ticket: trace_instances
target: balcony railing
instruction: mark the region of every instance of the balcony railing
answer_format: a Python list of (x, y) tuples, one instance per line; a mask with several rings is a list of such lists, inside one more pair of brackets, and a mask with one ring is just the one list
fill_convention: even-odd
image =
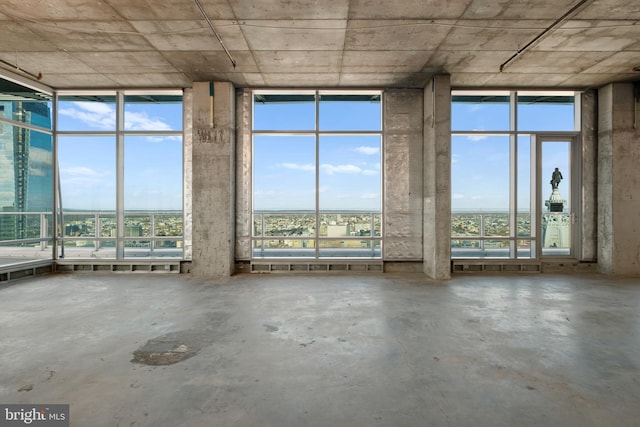
[[(509, 212), (485, 211), (481, 212), (466, 211), (462, 212), (453, 212), (451, 219), (451, 258), (533, 258), (537, 257), (536, 244), (542, 245), (542, 255), (569, 255), (570, 251), (569, 237), (565, 237), (552, 243), (547, 235), (547, 224), (557, 222), (568, 224), (569, 213), (546, 212), (542, 214), (542, 233), (539, 244), (535, 236), (535, 229), (532, 233), (531, 213), (519, 213), (516, 217), (516, 225), (512, 227)], [(511, 230), (515, 229), (515, 236)], [(565, 233), (569, 233), (568, 227)]]
[(382, 242), (381, 213), (377, 211), (321, 211), (317, 213), (313, 211), (253, 211), (252, 254), (253, 258), (382, 258)]
[[(124, 218), (124, 241), (125, 257), (170, 257), (181, 258), (183, 254), (183, 215), (181, 211), (126, 211)], [(59, 257), (84, 258), (115, 258), (117, 242), (116, 225), (116, 213), (112, 211), (72, 211), (64, 214), (64, 224), (59, 226), (57, 240), (59, 248)], [(52, 212), (0, 212), (0, 255), (4, 258), (24, 258), (39, 259), (52, 257), (50, 245), (53, 243)]]

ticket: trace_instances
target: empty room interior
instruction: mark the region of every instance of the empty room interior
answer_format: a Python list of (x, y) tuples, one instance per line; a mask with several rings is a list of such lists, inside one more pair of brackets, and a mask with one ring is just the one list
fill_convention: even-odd
[(119, 426), (633, 426), (640, 417), (640, 3), (626, 0), (138, 0), (2, 0), (0, 8), (0, 425)]

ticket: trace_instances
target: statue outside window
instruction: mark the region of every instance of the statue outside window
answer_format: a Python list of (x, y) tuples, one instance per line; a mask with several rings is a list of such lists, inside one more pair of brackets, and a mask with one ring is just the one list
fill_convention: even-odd
[(553, 190), (559, 189), (558, 188), (559, 184), (563, 178), (563, 177), (559, 169), (556, 167), (552, 174), (552, 177), (550, 182)]

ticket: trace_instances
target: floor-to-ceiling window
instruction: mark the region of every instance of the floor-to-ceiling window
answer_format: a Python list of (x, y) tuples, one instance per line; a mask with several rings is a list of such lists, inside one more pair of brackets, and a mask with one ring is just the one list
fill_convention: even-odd
[(182, 257), (183, 216), (182, 175), (183, 168), (182, 145), (182, 95), (180, 91), (114, 92), (64, 93), (58, 94), (57, 138), (59, 174), (60, 180), (59, 191), (61, 234), (58, 256), (65, 258), (102, 258), (117, 259), (137, 257)]
[(381, 91), (290, 91), (286, 92), (254, 91), (252, 136), (253, 140), (253, 210), (252, 257), (257, 258), (283, 257), (292, 258), (380, 258), (382, 243), (381, 214), (382, 196), (381, 192), (382, 96)]
[(0, 266), (20, 262), (52, 257), (52, 244), (53, 229), (52, 220), (53, 198), (53, 150), (52, 127), (52, 95), (5, 79), (0, 79)]
[(579, 137), (575, 92), (479, 91), (454, 91), (452, 95), (452, 205), (451, 254), (453, 258), (478, 258), (531, 259), (547, 256), (571, 256), (573, 249), (575, 190), (577, 183), (573, 166), (578, 150), (574, 149)]

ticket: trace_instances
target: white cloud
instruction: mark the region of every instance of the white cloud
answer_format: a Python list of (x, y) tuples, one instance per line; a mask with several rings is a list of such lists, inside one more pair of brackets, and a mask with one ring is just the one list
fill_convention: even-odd
[(286, 163), (282, 163), (278, 165), (286, 169), (296, 170), (309, 171), (315, 171), (315, 166), (312, 164), (306, 164)]
[(73, 105), (76, 108), (64, 108), (59, 110), (60, 115), (66, 116), (83, 123), (90, 128), (97, 128), (103, 130), (115, 130), (115, 120), (116, 116), (115, 109), (109, 105), (105, 104), (90, 102), (74, 102)]
[(331, 175), (335, 173), (341, 173), (354, 174), (361, 173), (362, 169), (355, 165), (348, 164), (344, 165), (339, 165), (323, 164), (319, 166), (328, 174)]
[(473, 200), (482, 200), (484, 197), (480, 195), (475, 195), (470, 198)]
[(488, 137), (485, 135), (471, 135), (467, 136), (467, 139), (471, 141), (480, 141), (485, 139)]
[(125, 117), (126, 127), (127, 130), (151, 130), (156, 131), (171, 130), (171, 127), (166, 123), (160, 120), (149, 117), (146, 113), (142, 112), (127, 112)]
[(356, 151), (361, 154), (370, 155), (378, 154), (379, 152), (379, 147), (365, 146), (360, 146), (354, 149)]
[(377, 175), (379, 174), (379, 170), (366, 169), (362, 171), (363, 175), (370, 176)]
[(466, 198), (465, 197), (465, 195), (463, 194), (456, 193), (452, 194), (452, 199), (457, 200)]
[(82, 166), (77, 166), (75, 167), (61, 168), (61, 173), (67, 175), (74, 176), (95, 177), (99, 177), (104, 175), (90, 168)]
[[(116, 116), (115, 108), (111, 105), (102, 103), (92, 102), (73, 102), (72, 106), (59, 110), (59, 114), (81, 122), (89, 128), (104, 130), (115, 130)], [(172, 130), (170, 125), (160, 119), (150, 117), (146, 112), (125, 112), (125, 119), (126, 130), (141, 131), (167, 131)], [(147, 137), (152, 140), (157, 137)], [(172, 139), (177, 138), (172, 135)]]

